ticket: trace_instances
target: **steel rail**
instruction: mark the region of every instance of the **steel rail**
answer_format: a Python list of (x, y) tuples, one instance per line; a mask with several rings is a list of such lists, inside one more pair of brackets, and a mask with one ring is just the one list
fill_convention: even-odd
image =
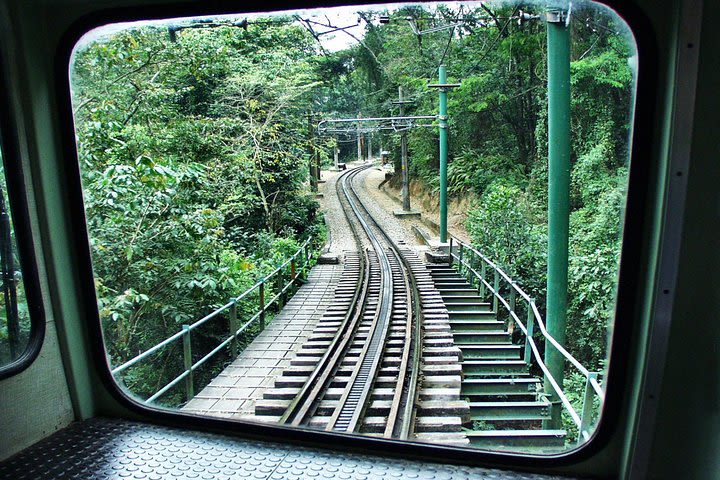
[(330, 344), (296, 397), (292, 401), (278, 421), (278, 423), (285, 423), (294, 426), (300, 426), (309, 415), (313, 413), (322, 394), (327, 381), (336, 370), (341, 360), (343, 354), (352, 338), (362, 316), (362, 306), (369, 293), (370, 273), (370, 261), (367, 253), (362, 247), (359, 240), (359, 235), (354, 224), (350, 219), (348, 211), (343, 210), (353, 231), (358, 249), (363, 252), (360, 258), (360, 266), (359, 281), (356, 287), (350, 306)]
[[(389, 328), (392, 314), (393, 286), (392, 269), (386, 252), (362, 214), (358, 206), (359, 198), (352, 185), (348, 189), (348, 180), (352, 179), (361, 171), (370, 167), (366, 166), (354, 169), (342, 175), (340, 183), (344, 194), (356, 218), (363, 228), (375, 251), (380, 265), (381, 291), (378, 305), (368, 337), (344, 393), (327, 426), (327, 430), (346, 431), (354, 431), (359, 421), (378, 367)], [(347, 192), (352, 192), (358, 203), (350, 197)]]
[[(416, 291), (407, 280), (414, 280), (410, 266), (397, 247), (371, 216), (353, 188), (351, 180), (363, 170), (372, 165), (348, 170), (339, 177), (336, 186), (339, 196), (349, 205), (344, 211), (359, 246), (364, 253), (365, 263), (361, 262), (362, 272), (351, 305), (330, 345), (297, 395), (280, 418), (279, 422), (297, 426), (303, 425), (314, 415), (329, 385), (354, 341), (361, 321), (368, 313), (363, 306), (370, 292), (371, 268), (368, 251), (360, 246), (360, 237), (365, 236), (369, 239), (377, 258), (380, 270), (381, 288), (371, 327), (338, 403), (329, 419), (325, 428), (332, 431), (355, 431), (358, 427), (384, 351), (392, 317), (393, 291), (393, 272), (387, 253), (370, 224), (381, 234), (391, 247), (391, 252), (407, 270), (405, 288), (416, 295), (406, 297), (419, 307)], [(386, 431), (397, 432), (396, 424), (398, 418), (403, 419), (399, 434), (406, 439), (411, 429), (416, 393), (413, 383), (417, 380), (420, 349), (418, 341), (406, 343), (405, 349), (413, 348), (412, 375), (400, 370), (395, 395), (405, 395), (405, 409), (398, 415), (399, 405), (389, 416)], [(412, 309), (408, 304), (408, 314), (412, 311), (418, 314), (420, 308)], [(412, 383), (405, 389), (406, 378)], [(404, 352), (404, 357), (410, 357), (410, 352)], [(364, 235), (360, 233), (358, 226), (362, 227)], [(406, 327), (412, 328), (411, 321)], [(406, 360), (406, 368), (410, 361)]]
[[(380, 226), (368, 210), (351, 184), (350, 188), (360, 206), (391, 248), (396, 258), (400, 260), (400, 264), (405, 270), (406, 289), (409, 287), (411, 295), (407, 297), (408, 320), (414, 315), (415, 323), (414, 342), (407, 342), (404, 346), (404, 354), (412, 348), (412, 359), (405, 363), (405, 368), (411, 368), (410, 372), (401, 368), (398, 375), (398, 383), (396, 387), (396, 395), (406, 396), (402, 402), (405, 406), (402, 416), (391, 413), (386, 426), (386, 432), (399, 432), (400, 438), (408, 438), (410, 434), (414, 420), (414, 412), (416, 400), (417, 384), (421, 354), (421, 322), (420, 303), (417, 285), (410, 263), (402, 254), (399, 247), (394, 243), (390, 237)], [(372, 166), (368, 166), (354, 169), (351, 174), (353, 178), (363, 170)], [(399, 417), (401, 421), (399, 430), (395, 427)], [(412, 330), (412, 324), (407, 324), (407, 330)], [(404, 385), (407, 379), (408, 386), (405, 393)]]
[[(413, 312), (418, 313), (417, 305), (414, 301), (416, 297), (412, 295), (412, 291), (413, 285), (406, 270), (398, 253), (393, 250), (393, 254), (398, 264), (405, 273), (404, 278), (405, 294), (408, 304), (406, 311), (405, 322), (405, 334), (402, 354), (396, 391), (388, 417), (388, 421), (384, 433), (385, 438), (390, 437), (408, 438), (404, 428), (399, 432), (395, 432), (399, 414), (408, 415), (407, 409), (401, 409), (402, 405), (408, 405), (407, 398), (414, 398), (414, 394), (408, 396), (405, 390), (406, 377), (403, 373), (409, 370), (410, 355), (414, 345), (412, 344), (413, 336)], [(410, 305), (412, 302), (412, 309)]]

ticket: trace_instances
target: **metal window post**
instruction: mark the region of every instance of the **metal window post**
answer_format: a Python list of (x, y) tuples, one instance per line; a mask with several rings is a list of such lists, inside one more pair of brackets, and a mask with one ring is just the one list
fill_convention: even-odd
[(584, 433), (590, 434), (589, 429), (592, 422), (593, 414), (593, 395), (594, 391), (591, 382), (598, 379), (598, 372), (590, 372), (586, 382), (583, 400), (583, 405), (582, 409), (581, 422), (578, 433), (578, 438), (577, 443), (580, 444), (584, 442)]
[[(567, 298), (568, 265), (569, 207), (570, 159), (570, 44), (569, 31), (564, 12), (549, 12), (547, 16), (548, 101), (548, 245), (547, 290), (547, 309), (546, 316), (548, 333), (558, 341), (561, 345), (565, 345)], [(563, 388), (564, 357), (552, 345), (548, 344), (545, 353), (545, 361), (549, 371), (561, 389)], [(543, 429), (557, 429), (561, 427), (561, 401), (549, 381), (546, 377), (544, 387), (552, 405), (550, 419), (543, 421)]]
[(194, 396), (194, 387), (192, 367), (192, 357), (190, 331), (190, 325), (183, 325), (182, 328), (183, 333), (182, 337), (183, 341), (183, 350), (184, 368), (186, 372), (189, 372), (185, 379), (186, 401), (191, 400)]

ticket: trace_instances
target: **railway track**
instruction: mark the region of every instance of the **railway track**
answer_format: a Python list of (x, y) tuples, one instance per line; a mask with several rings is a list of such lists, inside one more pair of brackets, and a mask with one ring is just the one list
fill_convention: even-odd
[[(336, 290), (336, 303), (326, 311), (310, 338), (291, 362), (291, 366), (256, 405), (256, 414), (291, 426), (303, 426), (339, 432), (355, 432), (402, 439), (415, 438), (416, 426), (430, 423), (416, 417), (423, 414), (422, 404), (437, 424), (444, 413), (428, 407), (428, 392), (423, 395), (424, 403), (419, 401), (424, 354), (422, 309), (428, 304), (427, 295), (431, 288), (425, 274), (420, 286), (416, 278), (416, 271), (425, 272), (425, 268), (414, 253), (394, 242), (368, 212), (353, 186), (353, 179), (368, 166), (348, 170), (336, 182), (337, 192), (355, 236), (358, 252), (346, 254), (344, 276)], [(451, 427), (440, 425), (439, 431), (445, 435), (461, 422), (456, 420)], [(436, 368), (439, 362), (435, 359), (428, 368)], [(447, 357), (447, 352), (439, 352), (441, 357)]]

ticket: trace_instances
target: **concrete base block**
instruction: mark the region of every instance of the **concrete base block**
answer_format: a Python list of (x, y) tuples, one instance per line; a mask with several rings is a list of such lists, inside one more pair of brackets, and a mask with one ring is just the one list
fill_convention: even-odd
[(339, 257), (334, 254), (326, 253), (321, 255), (318, 259), (318, 264), (339, 264)]
[(430, 263), (437, 263), (448, 264), (450, 259), (449, 254), (433, 251), (426, 251), (425, 253), (427, 261)]
[(419, 218), (421, 217), (421, 213), (422, 212), (413, 210), (407, 211), (401, 210), (397, 210), (393, 212), (393, 216), (404, 218)]
[(432, 242), (432, 238), (429, 233), (423, 228), (416, 225), (412, 225), (412, 230), (418, 240), (422, 243), (427, 246), (431, 246)]
[[(447, 242), (443, 243), (438, 241), (434, 241), (432, 246), (442, 253), (449, 253), (449, 242)], [(454, 244), (454, 250), (456, 246), (457, 248), (457, 244)]]

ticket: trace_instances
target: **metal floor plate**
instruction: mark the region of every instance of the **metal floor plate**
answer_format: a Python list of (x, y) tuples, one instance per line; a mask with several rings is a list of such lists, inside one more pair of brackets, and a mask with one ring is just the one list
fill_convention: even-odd
[(449, 465), (443, 465), (292, 446), (268, 442), (250, 441), (227, 436), (111, 419), (94, 419), (76, 423), (29, 448), (0, 464), (0, 478), (17, 480), (68, 479), (206, 479), (210, 480), (237, 479), (390, 479), (394, 478), (419, 479), (551, 480), (560, 477)]

